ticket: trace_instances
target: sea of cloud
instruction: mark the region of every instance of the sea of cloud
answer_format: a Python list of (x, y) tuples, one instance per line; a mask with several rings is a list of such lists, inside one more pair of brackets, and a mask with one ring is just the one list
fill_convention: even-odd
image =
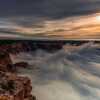
[(92, 43), (88, 43), (80, 46), (77, 46), (65, 45), (62, 50), (60, 50), (54, 53), (50, 53), (43, 50), (39, 50), (30, 52), (22, 52), (17, 55), (11, 55), (12, 58), (14, 63), (17, 62), (21, 61), (25, 61), (29, 63), (29, 68), (25, 69), (21, 68), (19, 71), (19, 72), (21, 75), (25, 75), (31, 78), (32, 81), (33, 91), (32, 91), (35, 96), (36, 94), (37, 100), (100, 100), (100, 46), (96, 44)]

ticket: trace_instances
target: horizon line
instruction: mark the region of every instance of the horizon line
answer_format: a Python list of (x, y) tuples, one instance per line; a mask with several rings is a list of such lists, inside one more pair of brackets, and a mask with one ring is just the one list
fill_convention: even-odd
[(5, 37), (0, 37), (0, 40), (27, 40), (40, 41), (100, 41), (100, 39), (72, 39), (74, 38), (70, 39), (62, 39), (58, 38), (60, 39), (56, 38), (55, 39), (53, 38), (41, 38), (35, 37), (33, 38), (27, 37), (28, 38), (24, 37), (10, 37), (12, 38), (8, 37), (9, 38)]

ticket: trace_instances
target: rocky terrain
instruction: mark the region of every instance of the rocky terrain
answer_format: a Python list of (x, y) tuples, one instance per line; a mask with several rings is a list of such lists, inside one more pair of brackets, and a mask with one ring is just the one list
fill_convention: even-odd
[(14, 64), (12, 62), (9, 55), (11, 53), (16, 53), (24, 50), (25, 51), (30, 50), (30, 48), (28, 48), (28, 45), (21, 43), (23, 44), (19, 43), (21, 44), (17, 43), (19, 44), (14, 45), (16, 44), (8, 45), (9, 44), (5, 45), (1, 45), (0, 48), (0, 100), (36, 100), (36, 97), (31, 94), (32, 88), (31, 84), (31, 80), (27, 77), (24, 77), (17, 75), (16, 71), (17, 73), (17, 67), (24, 67), (24, 68), (28, 66), (28, 64), (24, 62), (21, 62)]
[[(21, 68), (19, 67), (27, 68), (29, 66), (28, 62), (21, 62), (13, 63), (11, 58), (10, 55), (11, 54), (16, 55), (20, 52), (25, 52), (23, 53), (30, 51), (34, 52), (34, 50), (40, 49), (42, 49), (48, 52), (44, 52), (43, 50), (42, 54), (44, 54), (44, 58), (41, 58), (41, 54), (41, 51), (40, 53), (40, 57), (37, 53), (36, 59), (37, 62), (40, 61), (42, 62), (38, 63), (36, 63), (37, 67), (41, 69), (40, 67), (42, 66), (44, 67), (45, 65), (50, 67), (51, 70), (51, 68), (52, 63), (53, 65), (54, 63), (54, 67), (52, 67), (53, 68), (57, 65), (56, 63), (58, 62), (58, 65), (61, 62), (61, 67), (63, 63), (62, 60), (58, 60), (63, 58), (63, 56), (67, 55), (69, 56), (66, 56), (69, 60), (72, 59), (73, 61), (75, 55), (75, 60), (76, 62), (76, 58), (79, 59), (76, 57), (81, 57), (73, 54), (73, 53), (69, 55), (69, 52), (73, 51), (73, 50), (78, 52), (81, 50), (88, 50), (89, 49), (85, 49), (91, 45), (91, 43), (87, 45), (82, 46), (82, 48), (80, 49), (79, 43), (76, 43), (75, 41), (75, 45), (72, 41), (71, 45), (73, 46), (68, 46), (68, 45), (63, 46), (65, 43), (59, 41), (54, 43), (55, 42), (49, 43), (51, 42), (29, 42), (31, 41), (25, 42), (14, 42), (10, 43), (2, 44), (0, 40), (0, 100), (36, 100), (37, 97), (34, 96), (34, 91), (33, 93), (32, 90), (32, 85), (34, 88), (34, 84), (31, 83), (31, 79), (26, 76), (24, 77), (20, 76), (17, 72), (17, 69)], [(56, 53), (55, 52), (53, 57), (53, 54), (52, 52), (58, 51), (56, 50), (61, 50), (61, 51)], [(37, 58), (39, 56), (42, 60), (39, 60)], [(51, 56), (49, 58), (48, 55), (49, 53), (49, 51)], [(43, 72), (41, 76), (44, 76), (45, 73)], [(67, 77), (68, 75), (66, 76), (67, 71), (64, 75)], [(27, 59), (29, 60), (26, 56), (26, 58), (25, 57), (23, 58)], [(53, 70), (54, 74), (52, 75), (56, 75), (55, 74), (54, 70)], [(43, 90), (42, 93), (44, 91), (44, 87), (43, 86)], [(65, 50), (62, 50), (60, 49), (62, 48)], [(42, 69), (40, 72), (41, 72), (44, 70)], [(48, 57), (48, 60), (47, 59), (45, 63), (45, 61)], [(64, 57), (64, 62), (65, 62), (65, 58)], [(50, 75), (51, 75), (51, 71), (50, 70)], [(90, 49), (90, 53), (92, 52)], [(56, 60), (56, 62), (52, 62)], [(85, 61), (84, 59), (81, 61)], [(64, 67), (65, 65), (66, 63), (64, 63)], [(54, 100), (56, 99), (52, 99), (50, 100)], [(47, 80), (49, 78), (48, 76)], [(57, 89), (56, 93), (58, 91)], [(41, 100), (41, 99), (42, 98), (38, 99)], [(46, 98), (42, 99), (44, 100)], [(50, 65), (47, 64), (49, 63)], [(34, 56), (33, 54), (32, 56)], [(47, 58), (45, 58), (46, 56)], [(65, 66), (64, 68), (66, 68)], [(58, 74), (57, 76), (59, 76)], [(30, 93), (32, 92), (32, 94)], [(58, 97), (57, 99), (59, 99)], [(46, 100), (48, 100), (47, 98)], [(61, 98), (60, 100), (62, 100)], [(99, 51), (99, 48), (98, 49)], [(84, 51), (81, 51), (82, 52)], [(79, 60), (78, 61), (79, 63)], [(44, 64), (43, 62), (44, 61)], [(68, 64), (68, 61), (67, 62)], [(65, 73), (65, 70), (64, 71)], [(48, 75), (48, 72), (47, 73)], [(33, 73), (32, 74), (33, 76)]]
[(31, 95), (31, 92), (32, 88), (30, 79), (26, 77), (22, 77), (15, 74), (9, 73), (0, 72), (0, 80), (1, 78), (0, 83), (0, 100), (36, 100), (34, 96)]

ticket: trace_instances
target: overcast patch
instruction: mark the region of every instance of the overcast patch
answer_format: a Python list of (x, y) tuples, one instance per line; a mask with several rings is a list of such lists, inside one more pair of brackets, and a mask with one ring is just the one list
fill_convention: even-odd
[(70, 16), (85, 14), (92, 13), (97, 11), (100, 10), (100, 1), (98, 0), (92, 1), (94, 0), (8, 0), (10, 1), (6, 0), (0, 0), (0, 16), (6, 16), (4, 17), (9, 16), (39, 16), (53, 18), (60, 18)]

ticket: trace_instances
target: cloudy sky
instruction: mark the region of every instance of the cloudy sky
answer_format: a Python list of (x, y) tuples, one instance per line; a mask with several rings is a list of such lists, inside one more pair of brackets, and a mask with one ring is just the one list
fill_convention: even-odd
[(0, 35), (1, 37), (12, 38), (31, 38), (33, 39), (37, 38), (60, 39), (100, 39), (100, 0), (0, 0)]

